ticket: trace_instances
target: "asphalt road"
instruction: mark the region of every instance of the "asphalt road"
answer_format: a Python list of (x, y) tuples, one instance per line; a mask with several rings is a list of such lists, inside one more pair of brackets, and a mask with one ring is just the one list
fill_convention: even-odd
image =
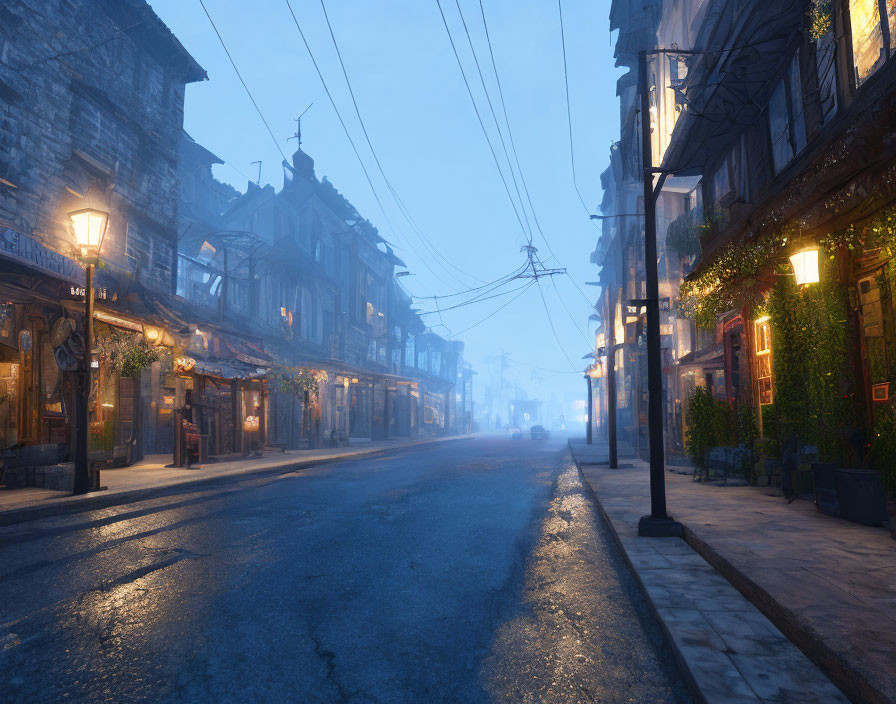
[(236, 482), (128, 506), (0, 528), (0, 702), (198, 701), (211, 702), (681, 702), (690, 700), (658, 628), (583, 487), (563, 445), (499, 438), (477, 438), (325, 465), (275, 477)]

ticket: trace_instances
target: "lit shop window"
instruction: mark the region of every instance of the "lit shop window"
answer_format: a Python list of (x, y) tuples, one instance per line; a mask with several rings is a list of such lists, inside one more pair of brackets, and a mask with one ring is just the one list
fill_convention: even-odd
[[(892, 46), (894, 31), (894, 19), (896, 19), (896, 8), (892, 2), (881, 3), (877, 0), (850, 0), (849, 4), (854, 63), (857, 84), (864, 82), (886, 59)], [(885, 46), (885, 29), (890, 38), (890, 47)], [(881, 14), (882, 6), (886, 15), (883, 23)]]
[(760, 406), (773, 403), (772, 375), (771, 334), (769, 319), (765, 317), (754, 322), (757, 366), (757, 376)]

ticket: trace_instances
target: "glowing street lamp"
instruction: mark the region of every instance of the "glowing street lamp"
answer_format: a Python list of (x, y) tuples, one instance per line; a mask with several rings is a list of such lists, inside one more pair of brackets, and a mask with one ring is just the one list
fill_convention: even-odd
[(807, 284), (818, 283), (820, 279), (819, 272), (819, 249), (816, 247), (803, 250), (791, 256), (790, 261), (794, 271), (797, 285), (803, 286)]
[(80, 249), (81, 255), (84, 259), (96, 259), (99, 254), (108, 224), (108, 212), (87, 208), (68, 213), (75, 237), (76, 246)]
[(87, 453), (89, 419), (88, 414), (89, 397), (91, 386), (91, 372), (94, 367), (93, 350), (94, 343), (93, 328), (93, 277), (94, 267), (98, 259), (108, 224), (109, 213), (91, 208), (85, 208), (68, 213), (75, 241), (85, 265), (85, 308), (86, 330), (83, 362), (77, 377), (77, 388), (75, 408), (76, 423), (74, 460), (75, 468), (73, 494), (83, 494), (99, 488), (98, 476), (91, 478)]

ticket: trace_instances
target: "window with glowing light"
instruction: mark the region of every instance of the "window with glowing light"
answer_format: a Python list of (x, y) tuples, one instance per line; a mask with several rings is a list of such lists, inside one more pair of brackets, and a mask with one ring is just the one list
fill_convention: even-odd
[(759, 399), (760, 405), (768, 405), (773, 403), (772, 347), (771, 342), (771, 331), (769, 319), (761, 319), (754, 322), (755, 347), (757, 364), (757, 375)]
[[(880, 13), (880, 6), (878, 0), (849, 0), (850, 24), (856, 82), (859, 86), (884, 63), (887, 57), (887, 50), (885, 46)], [(886, 26), (888, 33), (893, 34), (889, 31), (893, 15), (893, 2), (887, 2), (888, 21)]]

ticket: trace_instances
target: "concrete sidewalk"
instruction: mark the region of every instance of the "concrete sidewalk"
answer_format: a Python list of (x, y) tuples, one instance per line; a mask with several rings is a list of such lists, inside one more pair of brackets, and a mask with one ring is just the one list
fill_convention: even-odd
[[(648, 464), (630, 459), (631, 468), (618, 470), (583, 462), (579, 466), (614, 530), (687, 667), (697, 662), (694, 679), (712, 684), (711, 672), (703, 672), (714, 657), (721, 668), (721, 654), (731, 663), (729, 674), (752, 690), (743, 701), (838, 701), (833, 698), (811, 698), (806, 693), (827, 682), (819, 679), (819, 667), (853, 702), (896, 703), (896, 544), (885, 529), (864, 527), (818, 513), (811, 502), (798, 501), (788, 505), (773, 488), (708, 486), (678, 474), (666, 473), (668, 511), (685, 526), (685, 540), (637, 538), (637, 520), (649, 511)], [(781, 645), (782, 633), (803, 652)], [(809, 690), (809, 683), (796, 678), (814, 672)], [(580, 453), (581, 445), (571, 441), (572, 454)], [(593, 449), (582, 457), (595, 462)], [(719, 701), (742, 701), (731, 697)]]
[(365, 441), (342, 448), (277, 452), (266, 452), (262, 457), (242, 458), (196, 466), (190, 469), (165, 467), (171, 462), (171, 455), (153, 455), (127, 468), (101, 470), (101, 482), (105, 490), (77, 496), (64, 492), (33, 488), (0, 491), (0, 525), (6, 525), (62, 513), (71, 513), (115, 506), (181, 490), (193, 490), (197, 485), (228, 478), (288, 471), (307, 466), (368, 455), (385, 451), (473, 438), (473, 435), (419, 438), (411, 440)]

